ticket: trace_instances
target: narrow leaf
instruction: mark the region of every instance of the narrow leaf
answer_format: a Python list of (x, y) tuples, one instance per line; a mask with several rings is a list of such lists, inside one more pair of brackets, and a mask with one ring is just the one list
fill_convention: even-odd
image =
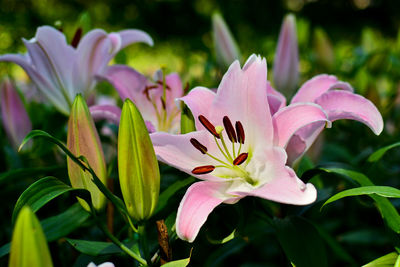
[(117, 254), (122, 252), (122, 250), (117, 246), (113, 243), (109, 242), (89, 241), (85, 240), (81, 240), (66, 238), (67, 242), (71, 245), (77, 250), (82, 253), (94, 256), (109, 254)]
[(363, 267), (392, 267), (394, 266), (399, 255), (395, 252), (392, 252), (373, 261), (369, 263), (362, 266)]
[(84, 190), (79, 189), (75, 189), (65, 184), (56, 178), (54, 177), (46, 177), (41, 179), (34, 183), (25, 190), (18, 199), (13, 212), (12, 217), (12, 221), (14, 224), (15, 219), (22, 207), (26, 205), (30, 206), (33, 212), (35, 212), (45, 205), (47, 203), (53, 199), (67, 192), (73, 191), (77, 191), (81, 194), (86, 194)]
[(196, 131), (194, 118), (189, 108), (185, 105), (183, 101), (182, 100), (181, 109), (182, 109), (181, 116), (181, 134), (184, 134), (195, 131), (195, 129)]
[(398, 142), (393, 144), (381, 148), (376, 151), (369, 156), (367, 160), (369, 161), (367, 162), (376, 162), (380, 160), (384, 155), (386, 152), (392, 149), (400, 146), (400, 142)]
[(342, 191), (329, 198), (322, 206), (321, 209), (326, 205), (342, 198), (351, 196), (368, 195), (375, 194), (383, 197), (394, 198), (400, 198), (400, 190), (397, 189), (392, 187), (386, 186), (365, 186), (363, 187), (355, 188)]

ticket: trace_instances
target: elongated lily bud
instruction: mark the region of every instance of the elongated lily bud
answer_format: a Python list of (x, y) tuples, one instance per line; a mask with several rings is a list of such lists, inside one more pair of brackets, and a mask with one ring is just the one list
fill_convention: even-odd
[(296, 24), (296, 20), (294, 15), (290, 14), (285, 16), (280, 32), (274, 63), (274, 84), (276, 88), (287, 96), (291, 96), (296, 87), (299, 79), (299, 61)]
[(120, 184), (124, 201), (131, 217), (138, 221), (142, 221), (147, 219), (153, 214), (158, 200), (160, 183), (160, 174), (157, 160), (151, 140), (144, 121), (139, 111), (130, 99), (126, 99), (122, 109), (118, 138), (118, 164)]
[(332, 44), (328, 36), (325, 31), (321, 28), (316, 28), (314, 34), (314, 42), (316, 57), (319, 63), (328, 70), (331, 70), (334, 65), (335, 61), (335, 60), (334, 52)]
[(16, 222), (13, 232), (10, 252), (9, 267), (26, 267), (53, 266), (51, 257), (47, 243), (46, 238), (39, 222), (35, 215), (28, 206), (24, 206), (19, 213)]
[(24, 138), (32, 129), (31, 122), (23, 104), (16, 90), (13, 86), (9, 79), (5, 79), (0, 87), (1, 101), (1, 109), (2, 123), (8, 138), (13, 147), (18, 148)]
[[(79, 93), (73, 103), (68, 124), (68, 132), (67, 145), (70, 151), (77, 157), (84, 156), (100, 180), (105, 184), (106, 184), (107, 175), (105, 161), (103, 152), (98, 134), (88, 108), (84, 99)], [(95, 209), (99, 210), (103, 208), (106, 202), (105, 196), (101, 192), (92, 180), (92, 175), (88, 172), (83, 170), (74, 162), (69, 158), (67, 159), (68, 173), (72, 187), (77, 188), (84, 188), (90, 191), (93, 205)], [(83, 200), (78, 198), (79, 201), (83, 208), (89, 211), (90, 209), (87, 203)]]
[(236, 43), (228, 27), (220, 14), (216, 13), (212, 17), (214, 43), (217, 62), (219, 63), (222, 68), (227, 69), (233, 61), (241, 59), (239, 48)]

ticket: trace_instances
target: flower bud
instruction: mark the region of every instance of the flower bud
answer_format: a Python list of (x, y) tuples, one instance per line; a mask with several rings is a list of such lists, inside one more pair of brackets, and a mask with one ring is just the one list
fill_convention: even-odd
[[(79, 93), (73, 103), (68, 124), (67, 148), (77, 157), (84, 156), (87, 160), (89, 164), (103, 184), (106, 184), (107, 176), (105, 161), (103, 152), (98, 134), (89, 110), (83, 97)], [(105, 196), (101, 192), (92, 180), (92, 175), (87, 171), (85, 171), (72, 160), (69, 158), (67, 159), (68, 173), (72, 187), (77, 188), (82, 188), (86, 189), (90, 192), (93, 205), (96, 210), (99, 210), (103, 208), (106, 202)], [(87, 203), (82, 199), (78, 198), (79, 201), (83, 208), (89, 211), (90, 209)]]
[(294, 15), (288, 14), (284, 19), (281, 29), (277, 46), (275, 58), (273, 71), (274, 77), (274, 84), (276, 88), (287, 96), (291, 95), (295, 89), (297, 85), (299, 78), (299, 61), (298, 48), (296, 26), (296, 20)]
[(13, 147), (18, 148), (24, 138), (32, 129), (31, 122), (23, 104), (16, 90), (12, 84), (9, 79), (5, 79), (0, 87), (1, 99), (1, 113), (3, 126), (9, 140)]
[(16, 222), (13, 232), (11, 244), (9, 264), (10, 267), (22, 267), (45, 266), (53, 266), (46, 238), (39, 222), (35, 215), (28, 206), (24, 206), (19, 213)]
[(220, 14), (216, 13), (212, 16), (213, 32), (214, 44), (215, 48), (216, 58), (218, 63), (222, 68), (226, 69), (230, 66), (232, 62), (236, 60), (240, 60), (240, 51), (228, 27)]
[(131, 217), (138, 221), (146, 220), (153, 214), (158, 200), (160, 183), (160, 176), (158, 163), (151, 140), (144, 121), (140, 113), (131, 100), (126, 99), (123, 106), (121, 115), (118, 138), (118, 164), (120, 184), (124, 201)]

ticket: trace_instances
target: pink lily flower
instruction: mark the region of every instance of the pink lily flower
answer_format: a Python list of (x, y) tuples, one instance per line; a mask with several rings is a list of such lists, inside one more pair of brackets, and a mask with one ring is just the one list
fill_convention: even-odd
[(32, 125), (26, 110), (22, 101), (18, 93), (9, 79), (5, 79), (0, 86), (1, 102), (1, 114), (3, 126), (9, 140), (13, 147), (17, 149), (26, 135), (32, 130)]
[[(133, 43), (138, 42), (142, 42), (152, 45), (152, 39), (145, 32), (138, 30), (125, 30), (115, 33), (108, 34), (104, 31), (100, 29), (93, 30), (86, 34), (79, 43), (76, 49), (67, 43), (64, 34), (54, 28), (47, 26), (38, 27), (35, 37), (30, 40), (22, 39), (28, 50), (27, 54), (23, 55), (19, 54), (7, 54), (0, 56), (0, 61), (14, 62), (23, 68), (40, 91), (58, 110), (65, 114), (69, 114), (71, 105), (77, 93), (82, 93), (85, 97), (96, 84), (95, 75), (103, 73), (108, 63), (120, 50)], [(73, 40), (76, 46), (77, 40)]]
[[(316, 76), (305, 83), (301, 87), (292, 99), (290, 105), (286, 107), (286, 101), (285, 97), (268, 85), (267, 91), (270, 110), (273, 116), (277, 116), (291, 106), (301, 103), (314, 103), (320, 106), (325, 112), (331, 122), (341, 119), (350, 119), (358, 121), (367, 125), (377, 136), (383, 131), (383, 120), (380, 113), (372, 102), (360, 95), (353, 93), (353, 89), (350, 84), (338, 80), (336, 76), (323, 74)], [(315, 122), (300, 129), (292, 136), (285, 146), (286, 151), (288, 155), (288, 165), (294, 165), (309, 148), (325, 127), (325, 122)], [(295, 119), (300, 119), (304, 114), (298, 113), (293, 115)]]
[[(183, 92), (182, 83), (178, 74), (174, 73), (165, 76), (165, 88), (163, 85), (163, 76), (162, 71), (158, 71), (154, 76), (154, 82), (150, 81), (143, 75), (128, 66), (120, 65), (114, 65), (109, 67), (105, 70), (104, 74), (98, 77), (111, 83), (118, 92), (123, 101), (127, 98), (131, 99), (139, 109), (145, 121), (149, 132), (160, 131), (174, 133), (178, 133), (180, 129), (180, 110), (174, 100), (183, 96)], [(90, 107), (92, 115), (97, 119), (108, 119), (119, 125), (119, 119), (121, 112), (118, 107), (112, 106), (99, 105)]]
[(299, 79), (299, 64), (298, 45), (297, 41), (296, 20), (294, 15), (290, 14), (285, 17), (280, 31), (279, 38), (276, 50), (276, 57), (275, 55), (273, 74), (274, 80), (274, 84), (278, 90), (286, 94), (287, 95), (291, 95), (297, 84)]
[[(195, 88), (186, 96), (181, 98), (190, 109), (194, 117), (197, 131), (181, 135), (175, 135), (158, 132), (151, 135), (156, 154), (159, 160), (202, 180), (190, 186), (180, 204), (177, 215), (176, 230), (179, 238), (192, 242), (209, 215), (215, 207), (222, 203), (232, 204), (247, 196), (254, 196), (282, 203), (298, 205), (306, 205), (315, 201), (317, 194), (315, 187), (311, 184), (304, 184), (290, 167), (286, 165), (287, 155), (284, 148), (291, 137), (297, 130), (307, 125), (319, 122), (329, 125), (329, 121), (325, 112), (320, 106), (313, 103), (298, 103), (282, 108), (272, 116), (268, 103), (267, 92), (267, 68), (265, 59), (252, 55), (243, 67), (236, 61), (231, 65), (222, 80), (216, 93), (206, 88), (200, 87)], [(292, 115), (302, 113), (301, 119)]]

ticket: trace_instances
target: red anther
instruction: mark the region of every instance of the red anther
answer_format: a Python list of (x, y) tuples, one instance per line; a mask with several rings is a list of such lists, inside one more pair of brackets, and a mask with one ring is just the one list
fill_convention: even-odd
[(239, 165), (243, 163), (248, 157), (248, 153), (241, 153), (241, 154), (237, 156), (235, 160), (233, 162), (234, 165)]
[(202, 145), (197, 139), (193, 138), (190, 139), (191, 144), (203, 154), (206, 154), (208, 150), (206, 146)]
[(194, 174), (200, 175), (202, 174), (206, 174), (212, 172), (215, 168), (215, 166), (211, 165), (207, 165), (203, 166), (200, 166), (193, 169), (192, 172)]
[(151, 101), (149, 93), (150, 90), (153, 89), (158, 88), (158, 86), (156, 85), (152, 85), (150, 86), (146, 86), (143, 92), (145, 94), (148, 101)]
[(202, 125), (213, 135), (217, 138), (220, 138), (220, 136), (217, 132), (213, 124), (207, 119), (202, 115), (199, 115), (198, 118)]
[(236, 143), (237, 141), (235, 130), (230, 120), (227, 116), (224, 116), (223, 119), (223, 123), (227, 134), (229, 139), (230, 139), (232, 143)]
[(245, 133), (242, 125), (240, 121), (237, 121), (235, 124), (236, 131), (238, 142), (244, 144), (245, 138)]
[(78, 45), (82, 36), (82, 28), (79, 27), (76, 31), (73, 38), (71, 42), (71, 46), (75, 48), (77, 48)]

